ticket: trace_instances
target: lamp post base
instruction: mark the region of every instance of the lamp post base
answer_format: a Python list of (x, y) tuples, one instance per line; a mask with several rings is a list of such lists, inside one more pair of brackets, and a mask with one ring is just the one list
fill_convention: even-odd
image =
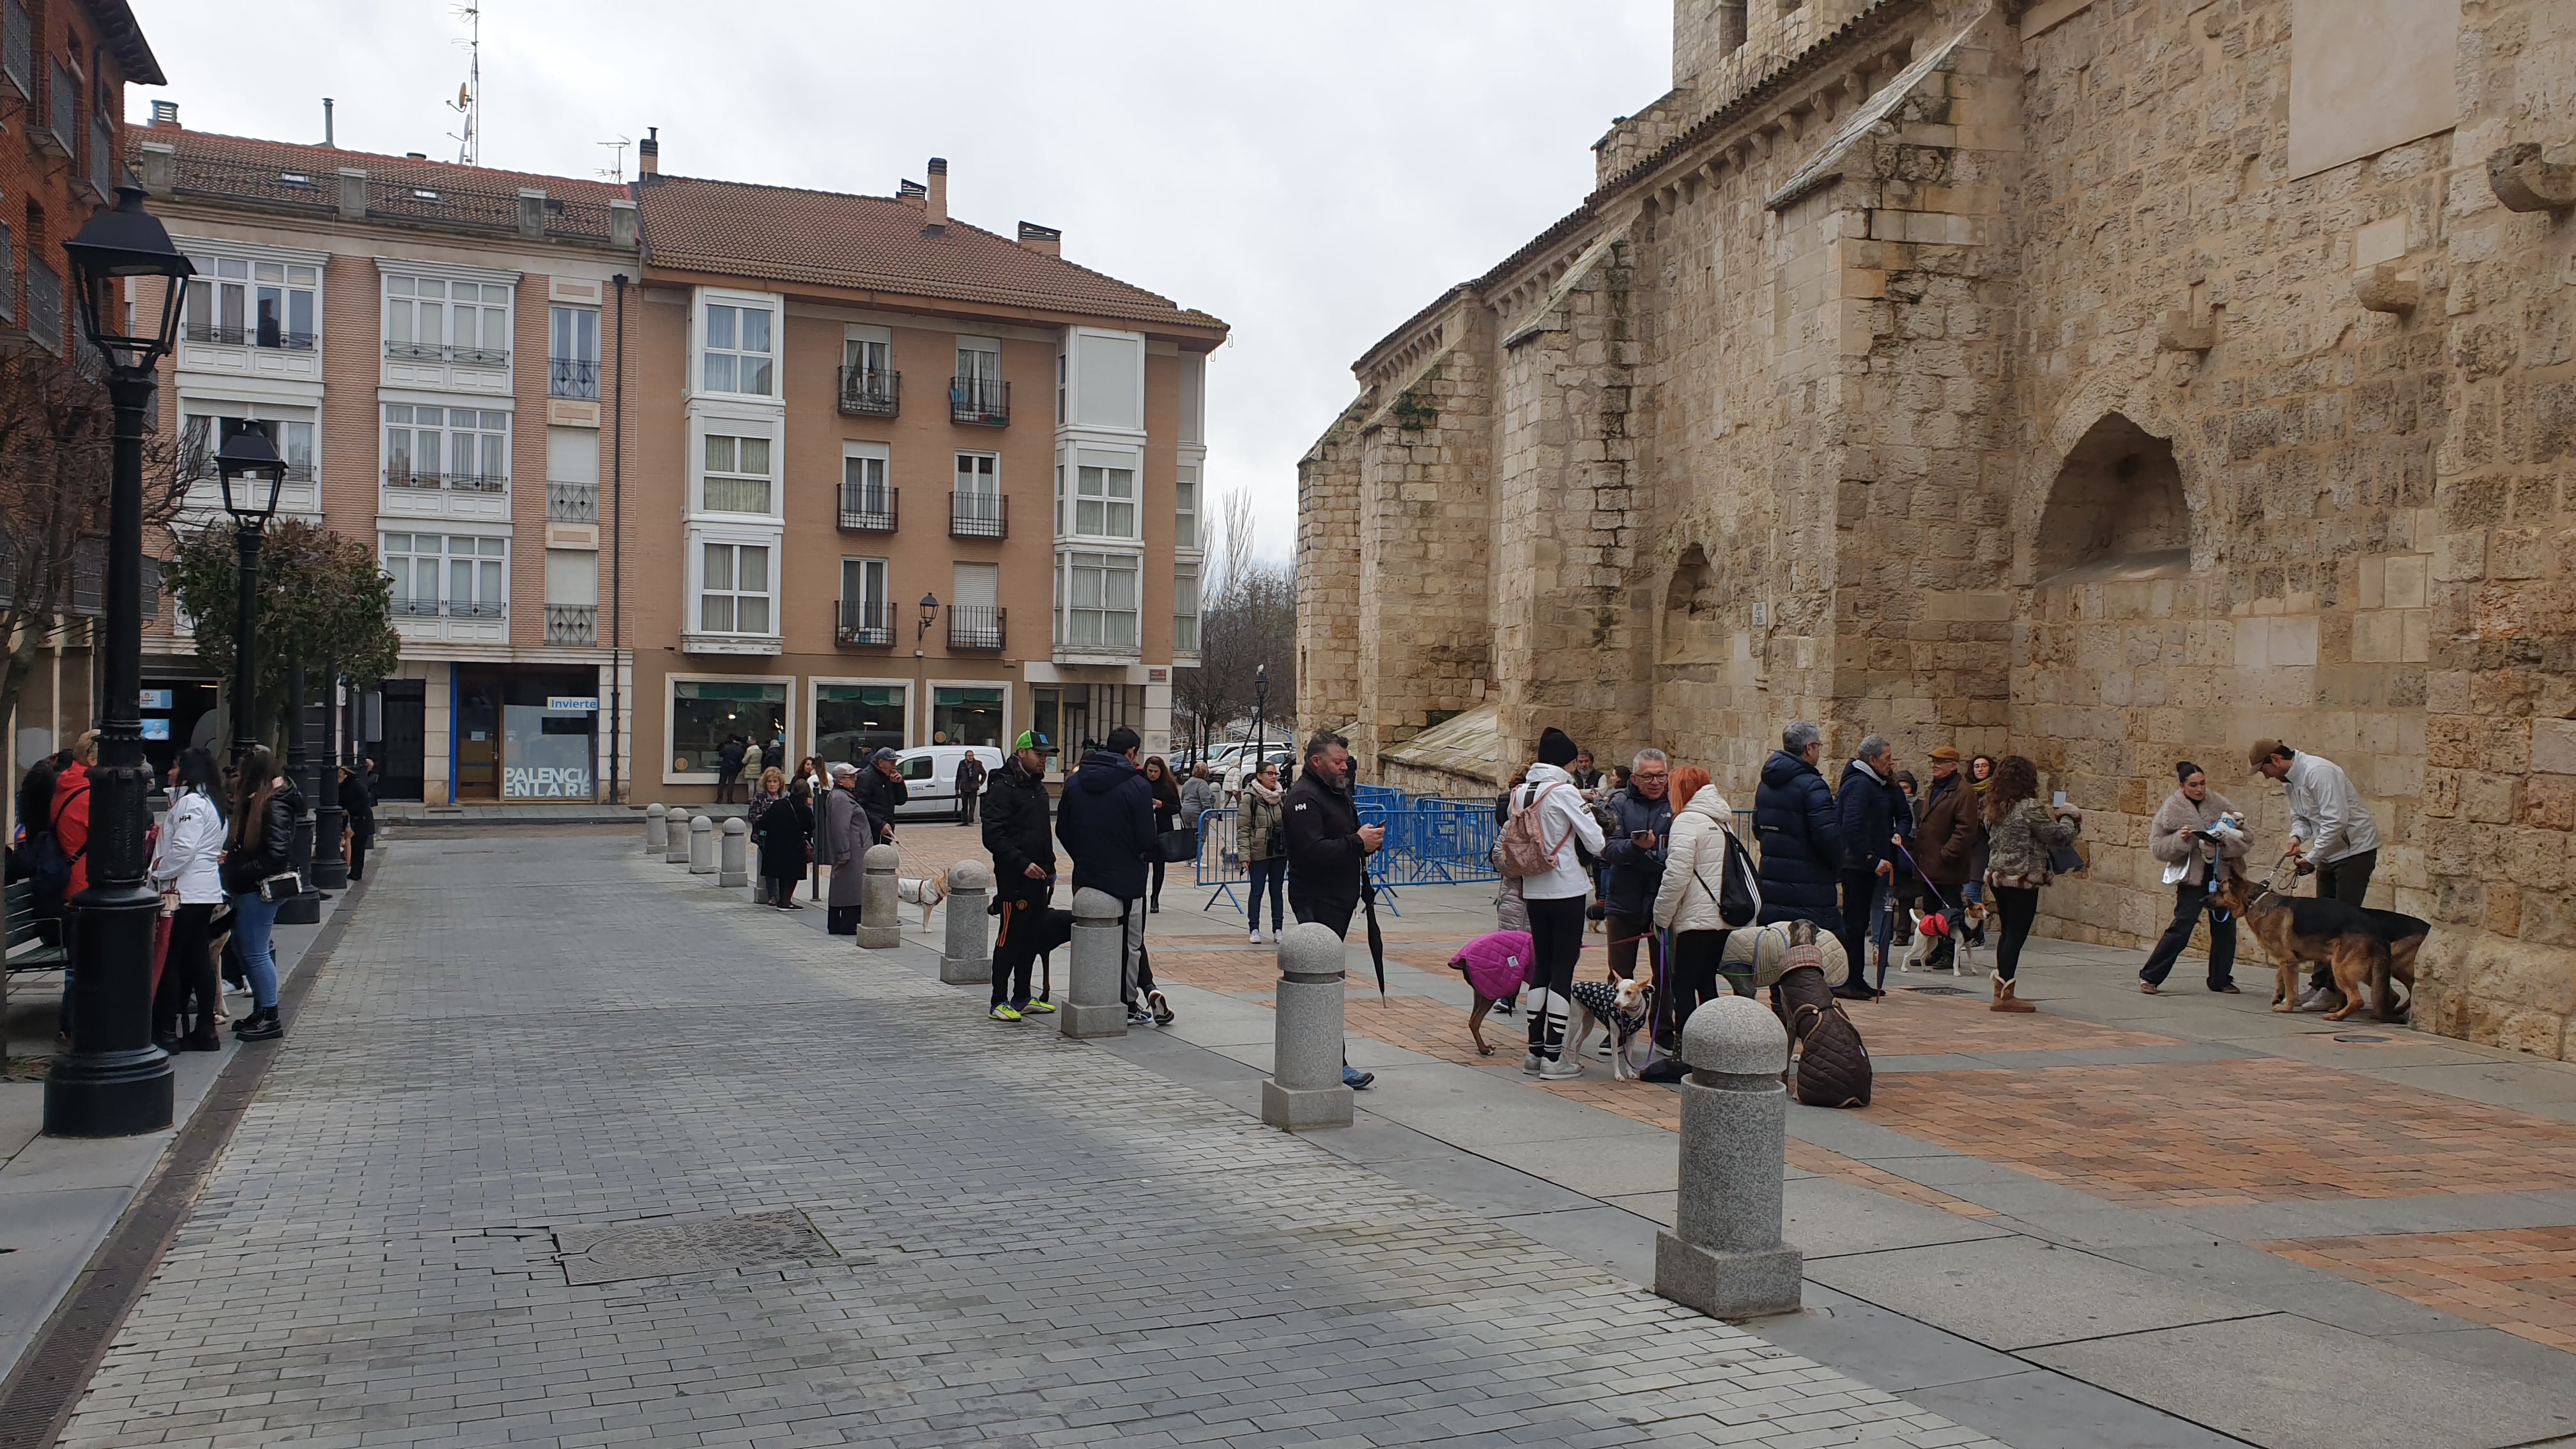
[[(96, 1138), (139, 1135), (168, 1129), (174, 1117), (174, 1073), (168, 1055), (150, 1043), (151, 966), (160, 899), (138, 885), (92, 888), (73, 899), (71, 1005), (73, 1048), (53, 1059), (44, 1087), (43, 1131), (47, 1136)], [(126, 792), (139, 801), (140, 770), (127, 781), (104, 769), (95, 774), (94, 794), (105, 793), (111, 806), (123, 804)]]
[(169, 1059), (158, 1047), (55, 1057), (45, 1084), (42, 1131), (47, 1137), (98, 1138), (134, 1136), (168, 1129), (174, 1118), (174, 1077)]

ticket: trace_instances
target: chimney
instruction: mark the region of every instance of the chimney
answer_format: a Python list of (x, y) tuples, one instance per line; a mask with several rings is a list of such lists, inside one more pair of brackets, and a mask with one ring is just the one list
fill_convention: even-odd
[(326, 96), (322, 101), (325, 127), (324, 148), (335, 148), (334, 108), (334, 99)]
[(178, 104), (174, 101), (154, 100), (151, 104), (151, 127), (180, 129)]
[(639, 179), (648, 180), (659, 178), (658, 126), (648, 128), (648, 135), (637, 143)]
[(1026, 249), (1051, 256), (1061, 256), (1061, 230), (1022, 220), (1018, 224), (1017, 242)]
[(899, 182), (897, 198), (900, 202), (918, 206), (926, 206), (927, 189), (921, 183), (907, 179)]
[(944, 229), (948, 220), (947, 192), (948, 164), (944, 158), (934, 157), (928, 161), (927, 210), (927, 226)]

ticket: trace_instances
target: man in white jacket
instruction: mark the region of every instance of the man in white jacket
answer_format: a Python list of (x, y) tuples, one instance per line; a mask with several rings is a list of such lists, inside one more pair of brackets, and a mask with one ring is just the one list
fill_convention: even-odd
[(1546, 976), (1530, 1002), (1528, 1050), (1522, 1065), (1525, 1072), (1550, 1080), (1581, 1076), (1583, 1065), (1562, 1053), (1571, 1007), (1571, 995), (1584, 936), (1586, 900), (1591, 887), (1591, 873), (1579, 852), (1600, 853), (1607, 841), (1567, 768), (1580, 753), (1574, 740), (1552, 726), (1542, 733), (1537, 760), (1511, 798), (1511, 815), (1535, 810), (1540, 844), (1553, 850), (1551, 870), (1520, 879), (1527, 906), (1534, 961)]
[[(2250, 762), (2259, 775), (2285, 784), (2292, 829), (2284, 854), (2311, 862), (2315, 868), (2318, 896), (2362, 908), (2375, 867), (2380, 842), (2375, 820), (2345, 772), (2330, 760), (2294, 749), (2275, 738), (2259, 739), (2250, 750)], [(2297, 1005), (2300, 1011), (2328, 1012), (2342, 1004), (2328, 965), (2316, 965), (2310, 989)]]

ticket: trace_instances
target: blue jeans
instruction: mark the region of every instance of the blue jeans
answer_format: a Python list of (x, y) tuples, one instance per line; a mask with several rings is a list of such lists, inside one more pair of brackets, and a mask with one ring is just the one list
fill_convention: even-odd
[(1247, 862), (1249, 889), (1247, 904), (1247, 919), (1254, 929), (1258, 929), (1261, 904), (1266, 886), (1271, 904), (1271, 928), (1274, 934), (1281, 930), (1284, 911), (1284, 883), (1287, 861), (1285, 855)]
[(256, 891), (236, 894), (232, 899), (234, 918), (233, 934), (252, 987), (257, 1009), (273, 1009), (278, 1003), (278, 981), (272, 946), (272, 933), (279, 908), (277, 903), (262, 901)]

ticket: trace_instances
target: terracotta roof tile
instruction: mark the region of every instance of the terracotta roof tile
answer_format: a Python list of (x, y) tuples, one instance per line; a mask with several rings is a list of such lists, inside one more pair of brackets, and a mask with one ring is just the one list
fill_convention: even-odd
[(368, 172), (368, 215), (379, 220), (515, 233), (521, 189), (541, 190), (548, 196), (547, 236), (558, 241), (606, 243), (611, 237), (608, 203), (628, 199), (626, 187), (602, 181), (522, 172), (165, 127), (135, 127), (128, 130), (129, 144), (167, 143), (175, 150), (174, 188), (180, 195), (329, 214), (337, 211), (337, 170), (348, 167)]
[(371, 176), (424, 187), (500, 191), (514, 196), (520, 188), (545, 190), (550, 197), (583, 198), (602, 203), (628, 197), (626, 187), (605, 181), (515, 171), (299, 143), (244, 137), (166, 126), (136, 126), (129, 132), (135, 142), (170, 142), (183, 160), (193, 158), (312, 171), (327, 175), (343, 167), (365, 169)]
[(940, 233), (924, 235), (924, 208), (903, 200), (666, 175), (637, 188), (650, 260), (665, 267), (1083, 314), (1222, 330), (1221, 320), (1090, 269), (954, 219)]

